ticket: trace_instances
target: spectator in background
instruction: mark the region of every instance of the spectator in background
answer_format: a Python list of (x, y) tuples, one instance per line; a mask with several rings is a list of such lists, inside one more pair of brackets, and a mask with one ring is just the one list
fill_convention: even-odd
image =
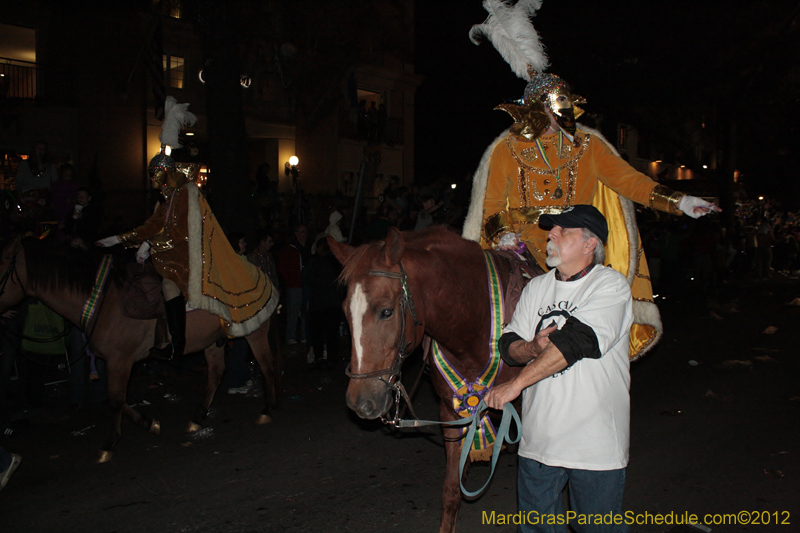
[(76, 200), (72, 208), (71, 214), (65, 220), (63, 226), (63, 231), (72, 246), (86, 250), (90, 244), (95, 242), (99, 236), (99, 229), (102, 222), (102, 215), (97, 205), (92, 203), (92, 197), (89, 190), (82, 186), (76, 193)]
[(365, 230), (365, 234), (368, 240), (373, 241), (384, 240), (391, 225), (387, 213), (390, 211), (396, 213), (396, 212), (392, 207), (385, 204), (383, 204), (378, 207), (375, 217)]
[(341, 309), (343, 298), (341, 289), (337, 281), (341, 268), (337, 260), (333, 255), (326, 239), (320, 239), (317, 243), (317, 254), (310, 263), (306, 275), (309, 291), (308, 314), (309, 335), (316, 363), (321, 363), (326, 352), (327, 354), (327, 365), (332, 368), (339, 362), (339, 344), (340, 340), (339, 327), (341, 320)]
[(14, 430), (11, 418), (11, 413), (8, 400), (12, 374), (18, 354), (18, 342), (24, 322), (24, 312), (27, 307), (26, 302), (4, 312), (0, 317), (0, 326), (4, 334), (0, 336), (0, 436), (11, 436)]
[(58, 179), (58, 173), (55, 164), (51, 162), (49, 157), (46, 143), (42, 141), (38, 141), (34, 145), (32, 154), (19, 165), (15, 182), (15, 188), (20, 199), (33, 196), (37, 200), (44, 199), (48, 196), (41, 191), (49, 192), (52, 186)]
[[(75, 204), (79, 187), (74, 178), (74, 167), (70, 164), (64, 164), (59, 168), (60, 178), (51, 186), (51, 202), (56, 219), (60, 228), (63, 228), (64, 223), (68, 216), (72, 214), (73, 208)], [(58, 236), (63, 240), (63, 233)]]
[(274, 238), (270, 232), (261, 231), (256, 234), (256, 244), (252, 252), (247, 255), (248, 260), (268, 276), (273, 285), (277, 287), (278, 283), (278, 278), (276, 264), (271, 252), (274, 245)]
[(284, 301), (287, 309), (286, 316), (286, 344), (297, 344), (297, 333), (298, 319), (300, 322), (300, 334), (301, 342), (306, 342), (306, 328), (304, 318), (300, 319), (303, 299), (302, 271), (304, 266), (311, 260), (311, 251), (308, 242), (308, 228), (303, 224), (298, 224), (295, 229), (292, 241), (281, 250), (278, 260), (278, 272), (283, 280), (285, 288)]
[(770, 275), (772, 268), (772, 247), (775, 242), (772, 225), (766, 216), (760, 222), (756, 229), (756, 240), (757, 244), (756, 253), (756, 278), (764, 278)]
[(346, 240), (343, 236), (339, 224), (342, 219), (342, 214), (338, 211), (333, 211), (329, 217), (329, 224), (325, 230), (325, 234), (330, 236), (340, 243), (344, 243)]
[(422, 197), (422, 206), (417, 216), (417, 220), (414, 229), (416, 231), (420, 231), (425, 229), (433, 223), (433, 214), (444, 204), (440, 200), (437, 204), (432, 195), (427, 195)]
[(40, 141), (35, 144), (31, 155), (20, 163), (15, 180), (16, 195), (20, 206), (23, 219), (33, 222), (52, 220), (56, 217), (50, 210), (50, 190), (52, 186), (58, 179), (57, 167), (49, 160), (46, 143)]
[[(230, 341), (226, 364), (227, 378), (229, 387), (227, 392), (232, 395), (237, 394), (246, 394), (250, 392), (253, 386), (252, 373), (249, 363), (249, 359), (251, 352), (248, 342), (243, 336)], [(228, 239), (232, 247), (238, 255), (245, 255), (247, 243), (243, 232), (237, 231), (228, 233)]]

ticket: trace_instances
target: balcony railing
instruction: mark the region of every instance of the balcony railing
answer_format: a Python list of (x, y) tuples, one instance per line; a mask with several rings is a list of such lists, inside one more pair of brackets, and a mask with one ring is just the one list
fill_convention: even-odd
[(0, 57), (0, 98), (33, 99), (58, 103), (67, 103), (72, 101), (74, 97), (73, 78), (70, 70), (65, 68), (58, 68), (30, 62)]

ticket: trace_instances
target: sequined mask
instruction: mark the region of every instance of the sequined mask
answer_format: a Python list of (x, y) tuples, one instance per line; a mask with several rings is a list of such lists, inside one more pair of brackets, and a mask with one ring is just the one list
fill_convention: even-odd
[(519, 100), (498, 105), (495, 109), (501, 109), (509, 113), (515, 121), (510, 130), (515, 134), (531, 141), (540, 136), (549, 128), (550, 122), (544, 107), (550, 110), (559, 126), (566, 132), (574, 136), (576, 129), (576, 119), (582, 115), (584, 111), (575, 104), (585, 103), (585, 99), (577, 95), (573, 95), (568, 84), (557, 75), (528, 70), (532, 80), (526, 86), (523, 97)]

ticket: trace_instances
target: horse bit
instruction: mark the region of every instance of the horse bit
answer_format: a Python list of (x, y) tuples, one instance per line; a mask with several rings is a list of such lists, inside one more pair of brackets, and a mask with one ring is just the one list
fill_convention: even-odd
[[(401, 380), (402, 373), (401, 368), (405, 359), (417, 345), (417, 326), (421, 326), (422, 322), (418, 318), (412, 295), (408, 286), (408, 277), (403, 268), (402, 263), (398, 262), (399, 272), (376, 270), (369, 270), (369, 276), (382, 277), (400, 280), (403, 293), (399, 301), (399, 305), (401, 313), (401, 324), (396, 347), (398, 356), (396, 362), (391, 366), (380, 370), (357, 374), (351, 372), (351, 367), (349, 363), (345, 372), (347, 376), (353, 379), (366, 379), (378, 377), (380, 381), (384, 382), (395, 394), (394, 400), (395, 410), (393, 417), (389, 420), (383, 416), (379, 417), (383, 423), (396, 427), (400, 426), (400, 399), (404, 399), (412, 414), (416, 419), (410, 399)], [(413, 330), (413, 342), (406, 342), (407, 310), (411, 315), (414, 323)], [(387, 374), (388, 378), (384, 378)]]

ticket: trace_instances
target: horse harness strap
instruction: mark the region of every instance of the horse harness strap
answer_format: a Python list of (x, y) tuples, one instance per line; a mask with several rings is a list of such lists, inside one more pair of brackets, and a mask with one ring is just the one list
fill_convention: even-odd
[[(18, 242), (15, 246), (13, 253), (9, 259), (9, 266), (0, 279), (0, 298), (4, 292), (9, 281), (15, 282), (13, 280), (15, 273), (19, 281), (19, 276), (16, 270), (16, 259), (21, 245)], [(27, 295), (24, 287), (20, 280), (19, 285), (24, 294)]]

